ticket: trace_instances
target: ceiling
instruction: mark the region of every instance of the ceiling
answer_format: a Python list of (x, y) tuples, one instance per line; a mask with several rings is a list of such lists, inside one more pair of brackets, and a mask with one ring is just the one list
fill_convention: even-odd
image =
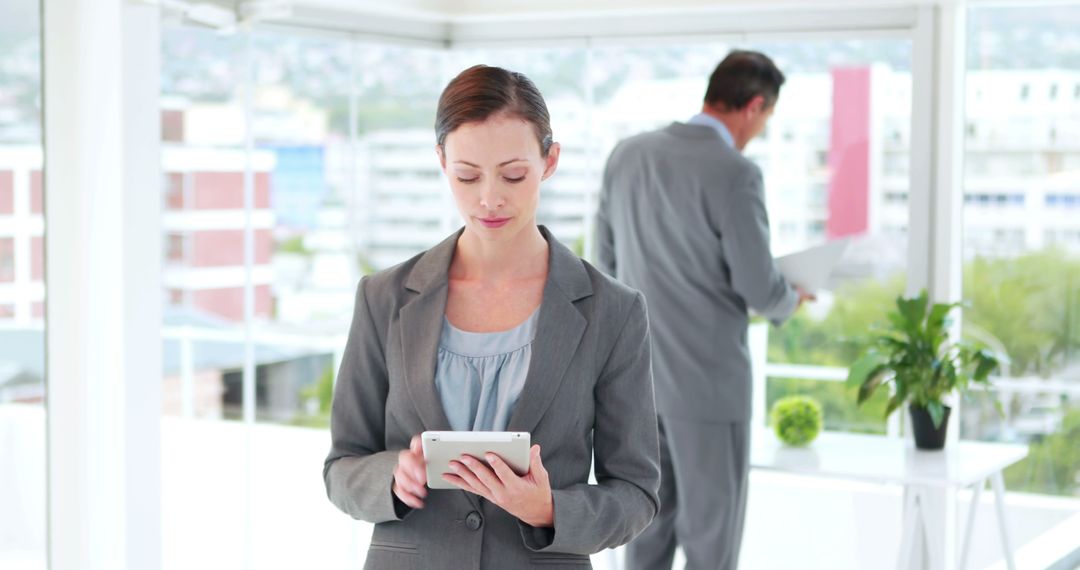
[(636, 37), (655, 35), (743, 35), (751, 33), (823, 32), (841, 32), (845, 30), (908, 30), (914, 25), (916, 6), (957, 0), (547, 0), (543, 2), (516, 0), (291, 0), (291, 15), (275, 23), (440, 43), (547, 40), (571, 38)]

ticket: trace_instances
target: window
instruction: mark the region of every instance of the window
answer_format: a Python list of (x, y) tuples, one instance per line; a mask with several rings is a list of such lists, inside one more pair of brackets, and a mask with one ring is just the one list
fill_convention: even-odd
[[(163, 208), (163, 304), (162, 436), (163, 478), (162, 482), (163, 556), (167, 569), (213, 565), (243, 566), (244, 554), (240, 541), (218, 541), (224, 523), (243, 528), (248, 509), (236, 490), (248, 484), (237, 474), (209, 481), (206, 467), (223, 444), (244, 448), (226, 424), (219, 422), (225, 415), (226, 373), (243, 368), (244, 262), (244, 112), (240, 102), (244, 36), (216, 34), (213, 30), (181, 27), (165, 21), (161, 29), (161, 65)], [(251, 162), (257, 178), (265, 177), (270, 164), (266, 153), (255, 153)], [(244, 473), (243, 461), (218, 461), (223, 473)], [(257, 229), (265, 229), (265, 210), (252, 219)], [(265, 284), (265, 275), (253, 276), (255, 291)], [(211, 545), (207, 548), (191, 549), (191, 544)]]
[[(436, 243), (457, 227), (432, 146), (435, 103), (444, 84), (444, 51), (384, 45), (290, 31), (254, 31), (249, 59), (245, 52), (246, 37), (165, 23), (162, 32), (163, 169), (165, 202), (163, 411), (173, 429), (163, 441), (164, 553), (167, 568), (212, 567), (349, 567), (352, 554), (363, 548), (349, 521), (326, 503), (322, 483), (298, 466), (297, 455), (312, 454), (303, 464), (319, 464), (326, 449), (330, 399), (353, 308), (356, 283), (363, 274), (393, 265)], [(342, 548), (316, 555), (296, 545), (327, 541), (329, 531)], [(244, 79), (249, 70), (254, 78), (250, 125), (246, 123)], [(235, 540), (238, 528), (250, 529), (251, 543)], [(294, 490), (283, 495), (277, 485), (287, 480)], [(244, 145), (248, 131), (254, 144), (249, 154)]]
[(185, 234), (172, 233), (167, 235), (165, 244), (166, 248), (166, 260), (169, 262), (184, 262), (187, 257), (186, 251), (187, 247)]
[(15, 275), (15, 255), (14, 238), (0, 238), (0, 283), (7, 282), (13, 282)]
[[(790, 128), (797, 135), (794, 141), (750, 142), (746, 155), (769, 165), (763, 166), (770, 220), (775, 226), (794, 220), (805, 231), (789, 237), (774, 231), (772, 245), (777, 256), (847, 235), (853, 239), (830, 287), (834, 294), (823, 294), (815, 306), (802, 309), (782, 327), (768, 329), (767, 363), (791, 365), (786, 371), (815, 366), (845, 366), (859, 349), (858, 338), (874, 318), (870, 307), (881, 306), (903, 289), (907, 264), (906, 201), (910, 150), (906, 135), (892, 136), (906, 130), (911, 108), (910, 42), (900, 40), (753, 43), (747, 47), (769, 53), (789, 77), (770, 126), (775, 129)], [(794, 377), (771, 377), (766, 384), (766, 405), (787, 394), (810, 394), (820, 399), (826, 411), (826, 429), (883, 432), (882, 404), (876, 401), (859, 410), (853, 407), (841, 384)], [(806, 105), (784, 105), (784, 101), (805, 101)], [(865, 104), (866, 114), (858, 111)]]
[[(1052, 150), (1045, 144), (1047, 128), (1080, 122), (1080, 89), (1075, 90), (1073, 99), (1059, 100), (1053, 105), (1001, 106), (994, 109), (969, 106), (967, 121), (990, 125), (999, 135), (996, 139), (981, 132), (967, 141), (967, 162), (994, 161), (995, 169), (967, 169), (963, 186), (969, 195), (999, 194), (1002, 184), (1019, 189), (1006, 194), (1008, 205), (1019, 207), (1007, 218), (986, 214), (979, 204), (968, 201), (964, 217), (964, 298), (969, 304), (963, 314), (964, 334), (1006, 354), (1009, 360), (998, 382), (1005, 415), (1000, 418), (984, 398), (972, 397), (963, 401), (962, 437), (1030, 444), (1029, 457), (1005, 472), (1008, 489), (1073, 496), (1080, 491), (1080, 449), (1074, 444), (1080, 419), (1080, 403), (1075, 392), (1056, 388), (1075, 381), (1080, 358), (1080, 242), (1080, 217), (1076, 216), (1077, 152), (1061, 145)], [(1006, 89), (1022, 80), (1049, 85), (1050, 100), (1057, 98), (1058, 84), (1076, 76), (1061, 70), (1076, 69), (1068, 51), (1058, 46), (1080, 41), (1080, 33), (1071, 23), (1080, 17), (1078, 5), (1046, 5), (1035, 12), (1023, 7), (973, 7), (969, 11), (968, 89), (973, 83), (995, 89)], [(1027, 156), (1029, 160), (996, 161), (999, 156)]]
[[(219, 481), (180, 468), (207, 460), (193, 453), (166, 455), (179, 475), (165, 480), (166, 515), (176, 532), (166, 537), (166, 557), (181, 566), (208, 565), (190, 544), (209, 544), (224, 565), (262, 567), (267, 560), (303, 567), (314, 563), (294, 545), (331, 538), (351, 546), (319, 556), (322, 567), (344, 567), (358, 540), (347, 522), (307, 509), (326, 506), (317, 480), (295, 478), (297, 501), (284, 504), (264, 480), (243, 473), (294, 473), (273, 447), (291, 441), (316, 464), (323, 453), (330, 395), (359, 276), (397, 263), (436, 243), (460, 224), (432, 149), (435, 100), (451, 74), (481, 61), (525, 72), (537, 83), (549, 102), (556, 139), (565, 144), (559, 174), (546, 187), (539, 218), (561, 239), (585, 255), (599, 174), (614, 143), (628, 136), (696, 113), (710, 70), (733, 47), (759, 49), (773, 56), (789, 78), (767, 136), (746, 149), (764, 171), (774, 251), (779, 255), (846, 235), (854, 239), (829, 294), (769, 335), (767, 350), (771, 373), (765, 392), (768, 402), (795, 392), (815, 395), (825, 404), (828, 430), (884, 432), (883, 401), (856, 410), (841, 383), (807, 379), (814, 366), (845, 367), (860, 349), (859, 339), (903, 288), (906, 281), (911, 104), (911, 41), (904, 39), (844, 40), (807, 39), (739, 44), (635, 41), (633, 47), (605, 40), (599, 47), (424, 49), (282, 30), (255, 32), (251, 64), (256, 80), (252, 113), (253, 154), (244, 151), (244, 39), (173, 26), (165, 31), (163, 88), (165, 136), (167, 258), (186, 260), (166, 269), (166, 413), (194, 449), (242, 448), (244, 408), (254, 403), (251, 464), (235, 458)], [(1065, 191), (1047, 181), (1029, 201), (1029, 177), (1045, 164), (1038, 151), (1015, 153), (1011, 136), (1045, 140), (1046, 124), (1027, 130), (1030, 116), (1000, 116), (975, 109), (968, 119), (969, 180), (1011, 179), (1009, 184), (967, 184), (965, 201), (983, 227), (969, 223), (965, 243), (988, 259), (1012, 259), (1033, 237), (1064, 244), (1071, 233), (1043, 233), (1013, 215), (1022, 206), (1054, 200), (1063, 208)], [(243, 349), (245, 326), (253, 328), (254, 400), (245, 395)], [(169, 156), (208, 151), (221, 168), (180, 168)], [(987, 98), (1016, 97), (1016, 79), (1006, 89), (973, 72)], [(243, 219), (253, 217), (254, 261), (245, 260)], [(244, 206), (244, 165), (251, 158), (254, 204)], [(250, 526), (257, 548), (222, 538)], [(1025, 79), (1039, 97), (1048, 82)], [(299, 532), (289, 522), (299, 518), (313, 522)], [(255, 284), (250, 298), (242, 286), (248, 276)], [(252, 300), (254, 315), (234, 310)], [(237, 490), (250, 485), (250, 500)], [(198, 497), (197, 489), (221, 489)], [(199, 514), (220, 513), (212, 522)]]
[(906, 192), (890, 192), (885, 194), (885, 201), (892, 204), (903, 205), (907, 203), (908, 196)]
[(40, 171), (43, 166), (41, 120), (41, 4), (39, 0), (5, 0), (0, 3), (0, 434), (11, 434), (0, 441), (0, 568), (45, 568), (47, 563), (46, 443), (44, 299), (42, 188)]
[[(166, 303), (164, 409), (178, 435), (164, 442), (165, 559), (178, 567), (206, 566), (202, 552), (215, 552), (214, 566), (292, 560), (295, 567), (313, 564), (295, 544), (327, 539), (314, 532), (336, 532), (344, 545), (358, 540), (325, 504), (320, 482), (299, 474), (289, 501), (245, 472), (290, 474), (296, 458), (271, 452), (263, 434), (292, 438), (314, 463), (321, 461), (335, 371), (347, 331), (358, 277), (395, 264), (440, 241), (460, 223), (432, 148), (435, 103), (450, 74), (481, 61), (527, 73), (544, 93), (563, 152), (558, 175), (546, 187), (539, 218), (563, 241), (585, 255), (600, 172), (612, 146), (622, 138), (696, 113), (711, 68), (734, 46), (714, 42), (641, 46), (429, 50), (278, 31), (255, 31), (250, 62), (245, 61), (244, 38), (168, 24), (163, 30), (162, 118), (166, 248), (163, 298)], [(893, 295), (903, 285), (907, 240), (895, 230), (906, 223), (906, 212), (886, 225), (872, 226), (869, 214), (879, 175), (859, 177), (860, 167), (884, 163), (866, 149), (888, 146), (891, 192), (907, 194), (906, 124), (910, 113), (910, 42), (903, 40), (796, 42), (746, 45), (772, 54), (789, 78), (782, 100), (815, 102), (812, 106), (781, 103), (770, 125), (771, 138), (752, 145), (748, 154), (764, 168), (776, 253), (807, 247), (839, 235), (859, 234), (837, 288), (868, 302)], [(853, 348), (835, 339), (866, 324), (850, 320), (851, 305), (823, 299), (821, 315), (801, 315), (770, 346), (776, 363), (837, 364)], [(880, 408), (853, 413), (840, 384), (776, 377), (769, 386), (770, 399), (802, 386), (829, 402), (830, 429), (881, 431)], [(254, 150), (246, 156), (243, 81), (247, 64), (256, 78), (251, 113)], [(197, 469), (209, 457), (229, 457), (215, 472), (228, 474), (220, 481)], [(343, 567), (353, 545), (319, 559), (323, 567)], [(250, 527), (258, 548), (227, 539), (237, 527)], [(250, 422), (250, 460), (231, 452), (244, 447), (239, 419)], [(250, 159), (254, 201), (249, 209), (244, 204), (245, 166)], [(245, 215), (251, 214), (254, 260), (245, 259)], [(859, 102), (878, 115), (838, 116)], [(252, 360), (245, 363), (245, 327), (253, 328)], [(245, 390), (244, 364), (253, 369), (254, 399)], [(834, 143), (833, 131), (853, 121), (859, 126)], [(287, 426), (313, 427), (317, 430), (273, 431)], [(292, 522), (298, 519), (313, 521), (299, 532)], [(288, 527), (290, 541), (272, 539)], [(250, 500), (239, 490), (251, 484)]]
[(357, 70), (363, 70), (367, 79), (357, 84), (357, 136), (356, 179), (350, 199), (358, 253), (367, 270), (382, 269), (400, 262), (433, 245), (458, 227), (459, 220), (441, 173), (434, 150), (433, 126), (437, 98), (448, 78), (444, 74), (446, 54), (439, 51), (367, 44), (357, 44)]
[[(732, 47), (758, 49), (772, 56), (789, 78), (766, 136), (750, 144), (746, 154), (764, 170), (774, 252), (780, 255), (844, 235), (857, 236), (834, 288), (839, 294), (825, 297), (815, 311), (803, 311), (786, 327), (770, 330), (769, 354), (771, 362), (806, 365), (842, 365), (858, 345), (847, 340), (869, 323), (850, 318), (862, 306), (891, 298), (903, 288), (907, 256), (906, 235), (907, 207), (891, 207), (888, 220), (873, 221), (869, 213), (887, 202), (884, 183), (893, 196), (906, 196), (908, 181), (908, 127), (911, 105), (910, 42), (905, 40), (813, 41), (734, 45), (710, 42), (619, 45), (615, 42), (592, 48), (456, 50), (453, 69), (479, 62), (508, 66), (529, 75), (543, 91), (551, 108), (557, 141), (589, 141), (583, 148), (564, 148), (560, 170), (545, 199), (549, 205), (560, 199), (560, 227), (555, 234), (570, 241), (586, 229), (602, 167), (615, 143), (628, 136), (678, 120), (683, 122), (698, 111), (709, 73)], [(804, 386), (830, 401), (829, 429), (884, 430), (880, 409), (849, 413), (841, 384), (778, 377), (769, 381), (769, 401)], [(881, 170), (862, 178), (857, 173), (860, 164)], [(869, 104), (867, 115), (853, 112), (860, 100)]]
[[(165, 202), (167, 210), (183, 210), (185, 206), (185, 194), (186, 188), (185, 183), (190, 178), (181, 173), (165, 173), (164, 187), (166, 196)], [(181, 142), (183, 139), (167, 139), (163, 138), (163, 141), (172, 142)]]

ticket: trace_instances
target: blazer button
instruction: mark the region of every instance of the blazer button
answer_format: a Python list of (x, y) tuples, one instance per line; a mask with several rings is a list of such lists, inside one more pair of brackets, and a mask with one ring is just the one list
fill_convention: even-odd
[(482, 516), (478, 512), (474, 511), (469, 513), (466, 517), (465, 522), (468, 529), (474, 531), (478, 530), (482, 527), (483, 520)]

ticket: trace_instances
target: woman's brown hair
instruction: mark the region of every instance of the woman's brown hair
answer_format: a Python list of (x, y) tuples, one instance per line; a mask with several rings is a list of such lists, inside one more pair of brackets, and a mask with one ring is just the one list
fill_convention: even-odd
[(553, 142), (549, 113), (541, 93), (525, 75), (497, 67), (477, 65), (463, 71), (448, 84), (439, 99), (435, 124), (437, 144), (443, 148), (447, 136), (463, 124), (474, 122), (481, 122), (498, 113), (505, 113), (531, 123), (538, 140), (542, 156), (546, 157)]

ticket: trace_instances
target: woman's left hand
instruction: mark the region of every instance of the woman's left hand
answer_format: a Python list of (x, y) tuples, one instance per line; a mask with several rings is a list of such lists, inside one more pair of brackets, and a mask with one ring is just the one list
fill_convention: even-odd
[(552, 527), (554, 523), (553, 501), (548, 474), (542, 464), (539, 444), (531, 447), (529, 473), (519, 477), (499, 456), (490, 453), (486, 455), (487, 465), (473, 457), (464, 455), (458, 460), (449, 462), (452, 473), (442, 474), (445, 480), (456, 486), (480, 496), (497, 505), (526, 524), (535, 527)]

